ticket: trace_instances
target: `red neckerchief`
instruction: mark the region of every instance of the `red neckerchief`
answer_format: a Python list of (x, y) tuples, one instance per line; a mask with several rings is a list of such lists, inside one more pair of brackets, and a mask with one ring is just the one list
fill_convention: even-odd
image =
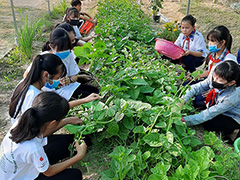
[[(219, 58), (215, 59), (213, 59), (212, 54), (209, 56), (209, 58), (212, 62), (210, 65), (208, 73), (209, 76), (209, 72), (210, 73), (212, 68), (215, 62), (216, 63), (223, 61)], [(224, 57), (229, 53), (229, 50), (227, 50), (226, 55)], [(219, 57), (220, 57), (220, 56), (219, 55)]]
[(195, 35), (196, 30), (194, 29), (190, 35), (190, 36), (185, 38), (182, 45), (182, 48), (184, 48), (184, 45), (187, 40), (188, 42), (188, 49), (189, 51), (190, 43), (190, 37), (193, 37), (194, 33)]
[(206, 98), (206, 104), (210, 102), (209, 107), (213, 105), (214, 101), (215, 101), (216, 95), (217, 95), (220, 93), (216, 93), (214, 87), (208, 94)]

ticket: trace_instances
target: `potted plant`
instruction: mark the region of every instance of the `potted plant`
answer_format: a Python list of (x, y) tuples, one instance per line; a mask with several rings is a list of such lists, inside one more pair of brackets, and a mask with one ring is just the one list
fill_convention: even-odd
[(158, 23), (160, 21), (159, 8), (162, 8), (162, 4), (161, 4), (163, 0), (151, 0), (151, 4), (150, 2), (152, 10), (152, 12), (153, 20)]
[(174, 22), (168, 22), (163, 25), (163, 27), (158, 35), (161, 37), (159, 38), (165, 39), (172, 42), (175, 42), (181, 32), (180, 29), (179, 24), (177, 24), (177, 20)]

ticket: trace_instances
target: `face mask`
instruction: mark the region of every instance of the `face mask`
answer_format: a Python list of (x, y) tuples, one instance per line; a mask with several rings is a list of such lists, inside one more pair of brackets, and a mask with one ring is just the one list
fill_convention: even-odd
[(71, 52), (70, 50), (65, 50), (67, 51), (55, 52), (53, 50), (53, 53), (59, 57), (59, 58), (63, 60), (64, 59), (68, 57)]
[(219, 48), (218, 49), (216, 44), (214, 45), (209, 45), (208, 43), (208, 50), (213, 53), (215, 53), (219, 51), (220, 49), (221, 51), (221, 47)]
[(213, 88), (220, 89), (220, 90), (225, 88), (225, 84), (217, 83), (216, 81), (212, 80), (212, 84)]
[(77, 26), (79, 24), (79, 20), (75, 20), (71, 19), (70, 22), (71, 25), (73, 26)]
[(45, 87), (49, 88), (50, 89), (56, 89), (54, 88), (58, 87), (59, 83), (60, 83), (60, 79), (56, 80), (52, 80), (53, 82), (50, 86), (49, 82), (47, 82), (45, 83)]

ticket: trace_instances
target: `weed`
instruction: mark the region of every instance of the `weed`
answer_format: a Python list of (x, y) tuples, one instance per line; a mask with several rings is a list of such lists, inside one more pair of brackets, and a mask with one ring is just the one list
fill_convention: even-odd
[(53, 7), (53, 9), (51, 13), (51, 18), (55, 19), (61, 17), (59, 16), (63, 16), (64, 15), (66, 10), (70, 5), (70, 3), (65, 0), (62, 0), (59, 5)]
[(21, 51), (25, 54), (28, 59), (31, 59), (32, 55), (32, 45), (33, 39), (36, 34), (36, 32), (39, 32), (39, 30), (41, 27), (41, 19), (36, 22), (34, 22), (31, 20), (29, 20), (27, 15), (25, 16), (25, 20), (22, 14), (21, 12), (21, 21), (23, 25), (24, 26), (20, 27), (18, 33), (17, 31), (18, 37), (18, 43)]

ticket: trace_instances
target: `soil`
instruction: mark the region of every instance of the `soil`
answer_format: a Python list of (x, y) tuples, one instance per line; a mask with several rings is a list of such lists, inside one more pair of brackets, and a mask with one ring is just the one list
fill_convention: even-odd
[[(193, 1), (190, 8), (190, 13), (197, 17), (197, 21), (196, 28), (206, 37), (207, 33), (215, 26), (220, 25), (219, 22), (229, 28), (234, 38), (232, 51), (235, 56), (238, 49), (238, 42), (240, 42), (240, 37), (238, 33), (238, 25), (240, 18), (233, 10), (222, 5), (214, 4), (210, 1)], [(28, 65), (19, 67), (15, 72), (15, 76), (14, 80), (10, 82), (6, 81), (4, 74), (8, 71), (12, 72), (11, 66), (1, 61), (0, 62), (0, 107), (1, 111), (0, 116), (0, 143), (10, 126), (10, 119), (8, 113), (8, 106), (12, 91), (22, 77), (22, 74)], [(10, 49), (14, 47), (15, 32), (13, 26), (13, 21), (10, 4), (8, 0), (0, 0), (0, 12), (1, 16), (0, 21), (1, 26), (0, 31), (0, 58)], [(20, 24), (20, 10), (23, 14), (27, 14), (31, 17), (36, 19), (47, 13), (48, 9), (47, 2), (46, 0), (37, 0), (33, 1), (25, 0), (14, 0), (16, 18), (18, 22), (18, 27)], [(162, 3), (163, 7), (160, 11), (165, 17), (171, 21), (180, 20), (185, 16), (187, 0), (175, 1), (166, 0)], [(97, 13), (97, 0), (83, 0), (82, 10), (93, 16)], [(95, 173), (87, 173), (86, 168), (84, 174), (84, 179), (98, 179), (97, 170), (95, 170), (100, 168), (95, 165), (94, 168), (89, 171)], [(142, 0), (142, 9), (147, 15), (151, 16), (151, 12), (149, 4), (150, 0)], [(159, 28), (165, 23), (162, 19), (159, 23), (150, 22), (150, 26), (155, 29)], [(58, 0), (50, 0), (50, 7), (59, 2)], [(214, 8), (214, 12), (210, 10)], [(224, 17), (225, 21), (221, 21)], [(91, 159), (87, 155), (87, 159)], [(94, 150), (90, 151), (94, 153)]]

